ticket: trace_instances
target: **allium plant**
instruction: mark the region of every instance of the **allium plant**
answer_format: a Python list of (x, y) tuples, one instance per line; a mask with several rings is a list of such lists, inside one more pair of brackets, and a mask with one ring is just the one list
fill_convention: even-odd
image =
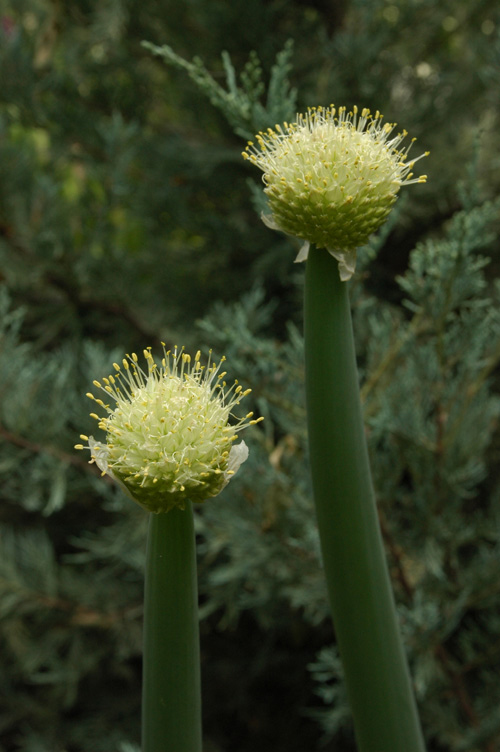
[(343, 664), (359, 752), (423, 752), (424, 744), (398, 624), (398, 620), (377, 515), (364, 430), (347, 284), (355, 270), (356, 248), (384, 223), (402, 185), (425, 182), (425, 176), (413, 177), (414, 160), (408, 161), (409, 146), (402, 147), (406, 132), (393, 136), (394, 124), (382, 124), (382, 115), (355, 108), (350, 112), (332, 107), (311, 109), (292, 123), (258, 134), (255, 143), (251, 141), (242, 155), (261, 169), (272, 216), (262, 218), (267, 225), (305, 240), (297, 261), (306, 261), (304, 323), (309, 450), (315, 503), (324, 567), (336, 636)]
[(192, 503), (204, 501), (220, 493), (248, 456), (248, 449), (243, 441), (235, 445), (240, 430), (260, 422), (247, 413), (243, 418), (234, 418), (233, 410), (251, 390), (244, 390), (236, 381), (228, 388), (221, 362), (202, 365), (200, 351), (194, 357), (176, 348), (173, 353), (164, 350), (160, 364), (156, 362), (149, 348), (143, 351), (147, 369), (142, 368), (135, 352), (114, 365), (115, 373), (93, 383), (107, 401), (89, 392), (87, 396), (107, 415), (90, 414), (107, 434), (105, 443), (81, 434), (86, 444), (76, 444), (77, 449), (90, 449), (91, 461), (117, 482), (133, 500), (150, 512), (146, 558), (144, 609), (143, 701), (142, 716), (142, 752), (202, 752), (198, 611), (196, 558)]

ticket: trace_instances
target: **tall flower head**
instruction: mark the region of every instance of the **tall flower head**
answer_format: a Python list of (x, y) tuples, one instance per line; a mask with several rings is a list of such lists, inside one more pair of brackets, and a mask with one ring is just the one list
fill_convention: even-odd
[(94, 381), (94, 386), (105, 394), (106, 401), (90, 393), (86, 395), (107, 413), (104, 417), (91, 413), (106, 434), (106, 443), (95, 441), (93, 437), (81, 436), (89, 445), (77, 444), (76, 449), (90, 449), (92, 462), (120, 483), (132, 498), (151, 512), (165, 512), (174, 507), (183, 508), (187, 500), (202, 502), (218, 494), (247, 458), (248, 450), (244, 442), (234, 444), (239, 431), (260, 421), (251, 419), (253, 414), (249, 413), (231, 425), (229, 421), (233, 409), (251, 390), (243, 390), (236, 380), (228, 389), (221, 368), (223, 361), (202, 366), (199, 351), (193, 359), (184, 350), (164, 351), (161, 363), (157, 364), (149, 348), (143, 352), (148, 367), (143, 370), (135, 353), (124, 358), (121, 365), (114, 362), (115, 373), (99, 381)]
[(426, 154), (408, 162), (408, 153), (415, 138), (405, 147), (400, 146), (407, 135), (406, 131), (393, 135), (395, 124), (381, 122), (383, 118), (379, 111), (372, 115), (368, 109), (347, 111), (345, 107), (336, 109), (333, 105), (327, 108), (312, 108), (304, 115), (298, 114), (296, 122), (258, 133), (255, 142), (249, 142), (243, 155), (263, 171), (263, 180), (272, 215), (261, 217), (267, 225), (303, 239), (305, 243), (296, 260), (306, 260), (310, 243), (326, 248), (338, 261), (341, 278), (346, 280), (354, 273), (356, 248), (366, 243), (370, 235), (380, 227), (387, 217), (402, 185), (425, 182), (427, 176), (413, 177), (414, 163)]

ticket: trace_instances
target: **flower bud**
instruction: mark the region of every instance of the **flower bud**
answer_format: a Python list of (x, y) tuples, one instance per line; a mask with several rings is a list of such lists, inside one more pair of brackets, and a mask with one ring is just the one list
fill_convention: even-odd
[(258, 133), (255, 143), (249, 142), (243, 155), (262, 170), (265, 189), (272, 215), (261, 217), (268, 226), (298, 237), (306, 241), (295, 261), (306, 260), (310, 243), (326, 248), (338, 261), (341, 279), (349, 279), (354, 272), (356, 248), (366, 243), (372, 233), (378, 229), (386, 219), (396, 199), (401, 185), (426, 182), (425, 174), (415, 179), (412, 172), (415, 162), (426, 154), (407, 162), (408, 152), (414, 140), (404, 148), (399, 148), (407, 132), (392, 136), (395, 124), (382, 124), (382, 117), (378, 111), (373, 115), (365, 108), (359, 116), (357, 106), (349, 114), (344, 107), (310, 108), (305, 115), (298, 114), (296, 122)]
[(143, 351), (148, 370), (142, 369), (135, 353), (124, 358), (121, 365), (114, 363), (115, 374), (93, 384), (115, 402), (112, 406), (88, 392), (89, 397), (108, 414), (104, 417), (91, 413), (106, 434), (106, 442), (98, 442), (90, 435), (87, 447), (79, 443), (75, 448), (91, 450), (91, 462), (95, 462), (102, 472), (114, 478), (136, 502), (151, 512), (165, 512), (175, 507), (184, 508), (186, 501), (201, 502), (219, 494), (249, 455), (244, 441), (234, 444), (239, 431), (262, 420), (249, 420), (250, 414), (229, 425), (233, 409), (250, 390), (243, 391), (237, 382), (227, 389), (220, 368), (223, 361), (202, 366), (199, 351), (193, 360), (183, 349), (166, 352), (164, 347), (164, 356), (160, 364), (155, 361), (149, 349)]

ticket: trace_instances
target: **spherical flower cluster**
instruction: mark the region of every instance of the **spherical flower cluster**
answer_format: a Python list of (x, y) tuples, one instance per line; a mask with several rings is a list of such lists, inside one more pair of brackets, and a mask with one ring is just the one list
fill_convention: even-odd
[(81, 436), (89, 445), (77, 444), (76, 449), (90, 449), (91, 459), (103, 472), (116, 480), (134, 500), (151, 512), (165, 512), (175, 507), (184, 508), (187, 500), (202, 502), (218, 494), (247, 458), (248, 450), (244, 442), (234, 445), (238, 431), (263, 419), (252, 420), (252, 412), (230, 425), (229, 420), (233, 409), (251, 390), (243, 390), (236, 380), (229, 389), (224, 380), (225, 372), (221, 372), (222, 360), (217, 364), (209, 362), (206, 367), (201, 365), (199, 351), (193, 359), (184, 350), (164, 351), (161, 364), (157, 364), (149, 348), (144, 353), (148, 371), (142, 369), (135, 353), (124, 358), (121, 365), (114, 363), (115, 374), (93, 384), (115, 402), (113, 406), (89, 392), (88, 397), (108, 414), (104, 417), (91, 413), (100, 428), (107, 432), (106, 443), (95, 441), (93, 437)]
[(267, 225), (303, 239), (305, 243), (296, 260), (306, 260), (310, 243), (326, 248), (338, 261), (341, 279), (348, 279), (354, 272), (356, 248), (366, 243), (369, 237), (386, 219), (396, 199), (401, 185), (425, 182), (427, 176), (413, 177), (414, 163), (426, 154), (407, 162), (408, 152), (415, 138), (404, 148), (399, 147), (407, 135), (407, 131), (391, 136), (396, 124), (383, 123), (379, 111), (373, 115), (365, 108), (359, 116), (357, 106), (351, 112), (331, 106), (308, 109), (306, 115), (298, 114), (296, 122), (258, 133), (255, 143), (249, 142), (242, 156), (263, 170), (263, 180), (272, 215), (261, 217)]

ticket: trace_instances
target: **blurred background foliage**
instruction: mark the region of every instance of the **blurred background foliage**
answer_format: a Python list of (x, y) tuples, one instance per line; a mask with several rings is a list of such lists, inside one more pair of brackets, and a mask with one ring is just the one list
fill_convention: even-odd
[(85, 392), (122, 354), (164, 341), (227, 355), (229, 375), (253, 388), (253, 408), (267, 419), (246, 437), (252, 451), (246, 467), (220, 497), (197, 509), (206, 751), (355, 749), (339, 659), (328, 614), (307, 469), (301, 330), (302, 268), (292, 264), (299, 243), (265, 228), (258, 216), (263, 203), (259, 174), (240, 159), (246, 137), (313, 104), (368, 105), (416, 136), (415, 155), (426, 149), (427, 185), (406, 188), (387, 226), (360, 254), (359, 271), (351, 287), (362, 391), (382, 528), (429, 752), (495, 752), (500, 746), (500, 445), (498, 428), (500, 339), (499, 274), (499, 167), (500, 10), (495, 0), (286, 0), (191, 0), (181, 3), (164, 0), (3, 0), (0, 13), (0, 734), (0, 752), (139, 752), (142, 586), (146, 516), (72, 449), (80, 434), (93, 430)]

